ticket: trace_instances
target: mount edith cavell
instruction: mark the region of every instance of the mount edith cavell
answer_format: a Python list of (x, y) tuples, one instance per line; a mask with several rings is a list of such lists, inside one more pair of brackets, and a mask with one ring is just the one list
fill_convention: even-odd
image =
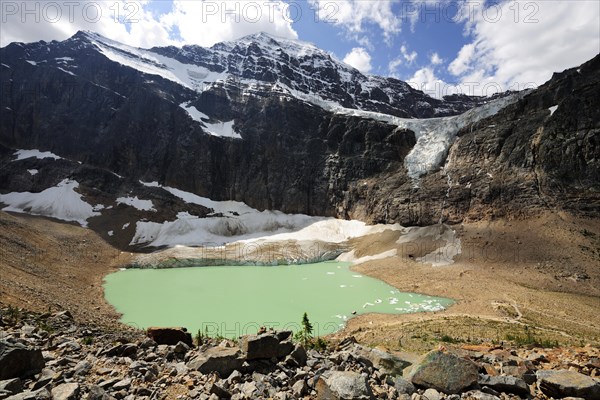
[(134, 48), (86, 30), (61, 42), (11, 43), (0, 50), (0, 399), (445, 399), (600, 398), (600, 56), (561, 72), (537, 88), (480, 97), (456, 94), (436, 99), (398, 79), (364, 74), (311, 44), (260, 33), (209, 46)]

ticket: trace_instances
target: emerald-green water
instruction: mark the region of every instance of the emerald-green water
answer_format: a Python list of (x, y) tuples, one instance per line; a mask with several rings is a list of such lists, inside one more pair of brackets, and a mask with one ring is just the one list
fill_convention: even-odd
[(452, 300), (408, 293), (404, 293), (381, 281), (352, 272), (348, 263), (332, 262), (287, 266), (232, 266), (161, 269), (138, 269), (124, 270), (108, 275), (105, 280), (105, 297), (122, 315), (122, 322), (141, 328), (152, 326), (186, 326), (190, 332), (204, 331), (211, 335), (220, 334), (228, 338), (256, 332), (260, 326), (298, 331), (303, 312), (307, 312), (318, 336), (331, 333), (341, 328), (352, 315), (372, 312), (393, 314), (440, 310), (451, 304)]

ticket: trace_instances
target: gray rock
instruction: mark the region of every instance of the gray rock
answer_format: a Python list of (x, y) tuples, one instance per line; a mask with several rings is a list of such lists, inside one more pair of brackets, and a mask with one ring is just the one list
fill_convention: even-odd
[(185, 343), (181, 341), (175, 345), (174, 352), (180, 354), (185, 354), (190, 350), (190, 346)]
[(387, 352), (377, 349), (371, 349), (358, 345), (356, 345), (351, 351), (355, 358), (366, 358), (376, 368), (383, 374), (388, 375), (402, 375), (404, 369), (410, 366), (412, 363), (397, 356)]
[(270, 359), (275, 358), (282, 358), (291, 353), (295, 349), (292, 343), (288, 341), (279, 341), (277, 334), (266, 333), (259, 335), (247, 335), (240, 338), (239, 344), (240, 348), (245, 355), (246, 360)]
[(308, 358), (307, 352), (302, 345), (299, 344), (295, 346), (294, 350), (290, 353), (286, 359), (286, 364), (301, 367), (305, 366), (307, 362)]
[(298, 380), (292, 387), (292, 393), (297, 397), (301, 397), (307, 394), (309, 390), (308, 386), (304, 380)]
[(92, 365), (89, 361), (85, 360), (82, 360), (84, 361), (80, 361), (74, 368), (74, 371), (75, 375), (85, 375), (91, 370), (92, 366)]
[(132, 379), (128, 378), (126, 378), (117, 382), (113, 385), (112, 386), (113, 389), (117, 391), (126, 389), (130, 388), (132, 383)]
[(75, 400), (79, 398), (80, 388), (79, 384), (75, 383), (63, 383), (53, 388), (51, 392), (54, 400)]
[(547, 370), (539, 370), (536, 372), (537, 378), (537, 387), (547, 396), (556, 398), (573, 397), (580, 397), (591, 400), (596, 400), (600, 399), (600, 383), (590, 377), (574, 371), (564, 370), (555, 371)]
[(243, 376), (239, 371), (235, 370), (229, 375), (229, 376), (227, 379), (228, 384), (230, 385), (241, 382), (243, 378)]
[(248, 382), (246, 382), (241, 385), (240, 390), (241, 394), (250, 399), (255, 398), (255, 394), (258, 390), (256, 382), (252, 381)]
[(478, 379), (478, 367), (472, 362), (458, 357), (454, 355), (438, 351), (432, 351), (424, 356), (423, 360), (418, 364), (414, 366), (410, 374), (412, 383), (416, 385), (434, 389), (449, 394), (457, 393), (470, 386), (476, 383)]
[(9, 397), (4, 400), (48, 400), (52, 399), (52, 394), (46, 389), (45, 388), (35, 391), (29, 391), (17, 394)]
[(187, 363), (187, 367), (192, 370), (195, 370), (205, 374), (212, 372), (217, 372), (221, 378), (227, 378), (232, 372), (241, 368), (244, 361), (240, 358), (241, 354), (239, 350), (234, 348), (213, 347), (201, 353)]
[(370, 388), (366, 377), (355, 372), (329, 371), (320, 376), (316, 384), (317, 400), (365, 400), (374, 398)]
[(415, 386), (408, 380), (402, 377), (397, 376), (393, 377), (389, 377), (387, 380), (387, 383), (394, 387), (399, 394), (405, 394), (412, 395), (416, 390)]
[(498, 376), (480, 375), (478, 380), (479, 386), (486, 386), (491, 388), (496, 391), (501, 392), (510, 393), (518, 395), (525, 396), (529, 395), (529, 388), (527, 384), (524, 380), (511, 376)]
[(479, 391), (470, 391), (472, 392), (468, 392), (468, 399), (477, 400), (500, 400), (500, 397), (490, 394)]
[(4, 341), (0, 341), (0, 380), (15, 378), (27, 377), (40, 372), (45, 365), (41, 350), (26, 347), (20, 344), (14, 344)]
[(442, 395), (436, 390), (431, 388), (425, 390), (422, 396), (427, 400), (440, 400), (442, 399)]
[(224, 388), (220, 385), (216, 383), (213, 383), (209, 389), (209, 393), (210, 393), (217, 396), (217, 398), (222, 399), (227, 399), (231, 398), (231, 393)]
[(87, 395), (86, 400), (108, 400), (112, 397), (107, 394), (103, 388), (97, 385), (94, 385), (89, 388), (89, 391)]
[(0, 392), (2, 391), (7, 392), (11, 394), (16, 394), (22, 391), (23, 391), (23, 384), (20, 378), (14, 378), (12, 379), (11, 379), (0, 381)]

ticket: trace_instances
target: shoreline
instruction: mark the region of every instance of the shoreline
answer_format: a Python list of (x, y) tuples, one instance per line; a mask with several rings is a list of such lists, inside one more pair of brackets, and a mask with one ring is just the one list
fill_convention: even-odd
[[(585, 250), (600, 242), (600, 227), (595, 222), (558, 214), (551, 214), (525, 220), (469, 222), (452, 227), (462, 242), (462, 252), (450, 266), (434, 267), (418, 263), (397, 242), (401, 231), (387, 231), (351, 240), (347, 244), (357, 258), (377, 255), (394, 248), (400, 249), (394, 257), (372, 260), (349, 267), (352, 271), (383, 281), (400, 291), (452, 299), (455, 303), (443, 311), (402, 314), (369, 313), (356, 316), (347, 321), (344, 328), (328, 337), (335, 338), (353, 335), (361, 342), (398, 349), (419, 347), (418, 339), (409, 337), (412, 330), (431, 341), (445, 336), (461, 341), (483, 338), (505, 341), (509, 331), (512, 336), (524, 335), (522, 327), (531, 327), (541, 339), (577, 344), (581, 342), (600, 343), (600, 271), (597, 267), (600, 256)], [(106, 326), (124, 327), (117, 312), (104, 298), (104, 277), (143, 255), (116, 250), (91, 230), (38, 217), (0, 213), (7, 256), (2, 259), (0, 269), (7, 282), (19, 282), (15, 285), (0, 284), (0, 302), (44, 312), (50, 309), (68, 309), (80, 319)], [(418, 250), (425, 254), (429, 253), (431, 243), (424, 243)], [(562, 337), (555, 332), (563, 332), (571, 337)]]

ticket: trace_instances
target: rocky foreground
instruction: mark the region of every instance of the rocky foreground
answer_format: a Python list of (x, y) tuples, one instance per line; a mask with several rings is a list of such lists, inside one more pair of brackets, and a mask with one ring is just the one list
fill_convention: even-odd
[(307, 349), (293, 341), (291, 332), (269, 332), (241, 337), (236, 341), (200, 338), (200, 347), (193, 344), (191, 334), (179, 329), (151, 329), (146, 333), (132, 330), (108, 331), (76, 323), (68, 312), (33, 314), (11, 308), (0, 310), (0, 399), (88, 399), (92, 400), (133, 399), (408, 399), (414, 400), (556, 398), (600, 399), (600, 350), (594, 347), (550, 349), (472, 345), (448, 349), (441, 347), (422, 356), (387, 352), (362, 346), (350, 337), (321, 351)]

